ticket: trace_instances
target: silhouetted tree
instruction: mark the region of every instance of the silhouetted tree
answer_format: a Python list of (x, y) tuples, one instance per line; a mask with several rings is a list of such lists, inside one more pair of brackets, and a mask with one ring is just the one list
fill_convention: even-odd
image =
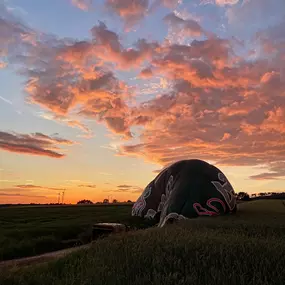
[(239, 192), (237, 195), (237, 199), (240, 200), (246, 201), (250, 200), (249, 194), (245, 192)]
[(103, 202), (104, 204), (108, 204), (109, 203), (109, 199), (104, 199)]
[(86, 199), (82, 200), (81, 200), (76, 203), (78, 204), (93, 204), (93, 202), (89, 200), (84, 200)]
[(114, 199), (113, 202), (114, 203), (118, 203), (118, 200)]

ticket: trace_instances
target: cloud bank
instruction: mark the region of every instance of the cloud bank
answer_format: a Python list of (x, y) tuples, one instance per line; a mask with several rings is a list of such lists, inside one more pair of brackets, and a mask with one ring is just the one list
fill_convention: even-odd
[[(104, 124), (114, 134), (122, 136), (125, 140), (118, 155), (137, 156), (164, 166), (179, 159), (198, 158), (214, 162), (220, 165), (244, 166), (267, 165), (267, 171), (251, 178), (255, 179), (284, 179), (285, 143), (285, 104), (284, 49), (285, 43), (284, 22), (277, 22), (268, 28), (259, 29), (246, 43), (241, 39), (206, 34), (202, 23), (182, 18), (174, 13), (169, 13), (164, 19), (165, 24), (174, 29), (180, 29), (189, 40), (190, 44), (176, 44), (165, 41), (156, 42), (142, 38), (131, 44), (125, 45), (120, 35), (109, 29), (105, 23), (99, 22), (90, 29), (90, 39), (83, 40), (63, 39), (37, 32), (18, 22), (6, 13), (5, 17), (1, 18), (0, 45), (5, 62), (18, 68), (19, 72), (27, 79), (25, 87), (28, 101), (32, 104), (36, 104), (55, 115), (69, 118), (74, 114), (80, 118), (88, 118)], [(21, 142), (26, 139), (24, 135), (2, 134), (1, 148), (12, 151), (34, 153), (55, 157), (62, 157), (53, 147), (62, 142), (36, 137), (36, 141), (31, 148)], [(117, 15), (127, 24), (132, 25), (146, 17), (152, 3), (148, 1), (132, 1), (131, 5), (127, 6), (127, 1), (110, 0), (104, 2), (109, 12)], [(240, 9), (250, 9), (248, 13), (254, 13), (254, 9), (258, 9), (262, 15), (267, 4), (262, 0), (257, 7), (256, 1), (252, 0), (240, 5), (234, 5), (235, 1), (216, 1), (218, 5), (233, 4), (226, 12), (231, 23), (235, 22), (233, 16), (241, 20), (247, 18), (246, 13), (239, 14)], [(144, 80), (145, 88), (158, 95), (142, 100), (136, 84), (131, 85), (130, 80), (124, 80), (126, 72), (131, 71), (138, 75), (138, 80)], [(179, 1), (159, 1), (159, 5), (174, 7)], [(270, 10), (275, 11), (283, 5), (278, 0)], [(161, 78), (161, 84), (156, 83), (157, 78)], [(45, 141), (45, 145), (37, 140)]]
[(5, 151), (17, 153), (21, 154), (25, 154), (41, 156), (45, 156), (53, 158), (62, 158), (66, 155), (61, 153), (60, 154), (58, 145), (73, 145), (74, 143), (72, 141), (57, 137), (52, 137), (45, 135), (41, 133), (27, 134), (23, 134), (3, 132), (0, 131), (0, 149)]

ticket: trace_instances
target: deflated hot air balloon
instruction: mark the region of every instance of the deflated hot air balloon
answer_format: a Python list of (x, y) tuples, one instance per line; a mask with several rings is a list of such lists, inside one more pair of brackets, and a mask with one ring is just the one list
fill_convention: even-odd
[(199, 216), (216, 216), (231, 213), (236, 211), (236, 199), (233, 187), (222, 172), (216, 167), (204, 161), (194, 160), (185, 160), (177, 162), (166, 168), (151, 182), (147, 186), (132, 208), (132, 216), (137, 216), (152, 219), (158, 219), (158, 227), (162, 227), (169, 221), (198, 217)]

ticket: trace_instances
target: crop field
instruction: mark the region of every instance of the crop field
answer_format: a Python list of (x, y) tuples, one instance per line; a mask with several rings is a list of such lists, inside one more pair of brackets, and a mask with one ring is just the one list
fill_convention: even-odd
[(82, 243), (88, 242), (90, 226), (94, 223), (99, 222), (118, 222), (127, 223), (130, 218), (131, 205), (96, 205), (78, 206), (24, 206), (20, 207), (16, 206), (0, 208), (0, 260), (7, 260), (15, 258), (25, 257), (65, 248)]
[[(14, 268), (4, 272), (0, 272), (0, 284), (6, 285), (13, 284), (30, 285), (34, 284), (49, 285), (63, 285), (120, 284), (124, 285), (159, 284), (167, 285), (174, 284), (217, 285), (222, 284), (261, 285), (285, 285), (285, 203), (280, 200), (261, 200), (246, 202), (238, 205), (238, 212), (234, 215), (221, 217), (201, 218), (183, 221), (160, 229), (155, 227), (111, 236), (94, 242), (91, 247), (72, 254), (52, 262), (21, 268)], [(130, 207), (123, 205), (121, 209), (109, 207), (99, 209), (87, 208), (82, 211), (85, 218), (81, 218), (80, 212), (75, 215), (74, 220), (83, 225), (83, 220), (87, 220), (85, 225), (97, 219), (87, 216), (99, 214), (107, 220), (117, 217), (117, 221), (127, 221)], [(62, 221), (66, 215), (62, 214), (58, 221), (58, 229), (53, 228), (53, 234), (55, 235), (60, 226), (70, 221), (70, 227), (77, 224), (67, 219)], [(38, 215), (28, 223), (34, 223), (35, 232), (38, 224), (42, 223), (43, 218)], [(15, 213), (12, 218), (17, 221)], [(70, 211), (70, 215), (75, 212)], [(66, 211), (62, 209), (57, 211)]]

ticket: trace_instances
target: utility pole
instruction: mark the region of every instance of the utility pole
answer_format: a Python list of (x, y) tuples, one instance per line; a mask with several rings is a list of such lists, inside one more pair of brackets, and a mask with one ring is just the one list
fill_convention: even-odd
[(58, 205), (60, 202), (60, 191), (58, 194)]
[(62, 205), (64, 203), (64, 199), (65, 189), (62, 193)]

